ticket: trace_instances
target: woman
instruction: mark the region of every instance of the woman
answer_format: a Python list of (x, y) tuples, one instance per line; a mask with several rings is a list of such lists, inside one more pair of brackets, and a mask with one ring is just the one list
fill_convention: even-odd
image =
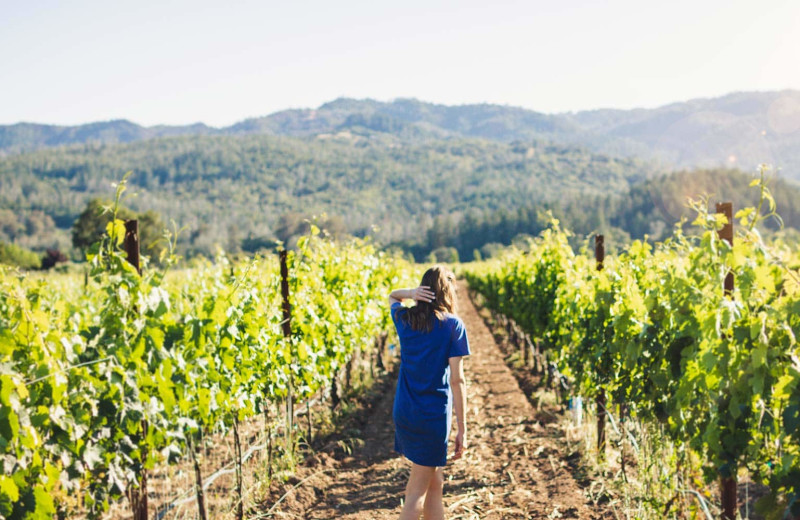
[[(444, 266), (434, 266), (425, 273), (420, 286), (412, 289), (399, 289), (392, 291), (389, 297), (392, 317), (400, 340), (401, 360), (393, 411), (395, 427), (395, 449), (411, 461), (412, 466), (405, 494), (405, 502), (400, 516), (400, 520), (418, 520), (423, 511), (425, 520), (444, 519), (443, 497), (443, 467), (446, 463), (452, 412), (454, 407), (458, 429), (453, 460), (462, 457), (466, 444), (466, 391), (462, 357), (470, 354), (464, 323), (457, 317), (455, 275)], [(414, 300), (416, 305), (407, 309), (401, 305), (401, 300)]]

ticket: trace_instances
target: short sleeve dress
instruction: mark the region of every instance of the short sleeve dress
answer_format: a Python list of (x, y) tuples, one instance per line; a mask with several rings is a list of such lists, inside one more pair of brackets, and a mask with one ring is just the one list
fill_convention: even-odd
[(416, 464), (432, 467), (445, 466), (447, 458), (447, 443), (451, 427), (453, 397), (450, 382), (449, 358), (470, 355), (469, 343), (463, 321), (454, 315), (447, 315), (445, 320), (437, 320), (431, 333), (413, 330), (403, 319), (407, 309), (397, 302), (391, 306), (391, 314), (399, 337), (401, 361), (393, 409), (393, 418), (395, 426), (395, 450)]

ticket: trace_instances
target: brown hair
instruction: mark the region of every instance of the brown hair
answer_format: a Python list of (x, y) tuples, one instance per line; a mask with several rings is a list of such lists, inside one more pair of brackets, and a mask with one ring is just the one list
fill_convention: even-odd
[(445, 313), (457, 314), (457, 309), (455, 275), (450, 269), (441, 265), (435, 265), (427, 270), (423, 276), (420, 286), (428, 286), (435, 295), (433, 302), (417, 301), (415, 306), (410, 308), (406, 314), (405, 319), (413, 330), (431, 332), (434, 326), (434, 317), (440, 320), (445, 320)]

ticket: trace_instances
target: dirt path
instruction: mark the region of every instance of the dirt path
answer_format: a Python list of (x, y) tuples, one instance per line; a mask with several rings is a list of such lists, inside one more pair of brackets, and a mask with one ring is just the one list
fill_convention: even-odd
[[(445, 507), (448, 519), (500, 519), (603, 518), (570, 472), (570, 458), (561, 452), (561, 430), (548, 410), (535, 410), (518, 385), (492, 335), (467, 295), (466, 286), (460, 286), (460, 315), (466, 324), (473, 355), (465, 362), (468, 385), (468, 451), (463, 459), (447, 466), (445, 473)], [(393, 452), (393, 427), (391, 417), (393, 395), (391, 391), (385, 394), (373, 411), (361, 435), (365, 443), (340, 461), (326, 459), (319, 476), (302, 483), (306, 495), (304, 499), (286, 501), (286, 508), (274, 516), (287, 518), (376, 520), (397, 518), (410, 463)], [(313, 477), (315, 467), (308, 470)]]

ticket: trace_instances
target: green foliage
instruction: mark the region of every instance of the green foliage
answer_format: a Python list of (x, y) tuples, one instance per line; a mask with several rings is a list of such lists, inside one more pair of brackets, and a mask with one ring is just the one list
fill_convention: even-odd
[[(613, 194), (582, 201), (570, 201), (553, 211), (577, 234), (582, 235), (612, 227), (622, 229), (637, 240), (647, 236), (653, 240), (663, 240), (669, 236), (674, 225), (682, 219), (689, 219), (694, 213), (687, 200), (707, 197), (711, 208), (715, 202), (732, 201), (737, 208), (754, 207), (759, 203), (760, 192), (749, 188), (752, 182), (759, 182), (753, 175), (736, 170), (710, 169), (706, 170), (682, 171), (656, 177), (635, 185), (624, 195)], [(784, 225), (800, 230), (800, 191), (795, 184), (773, 175), (765, 184), (769, 186), (781, 213)], [(767, 218), (761, 223), (762, 231), (775, 230), (781, 225), (775, 218)]]
[[(755, 224), (772, 212), (771, 195), (762, 178), (756, 182), (764, 204), (738, 213), (747, 227), (742, 228), (732, 247), (717, 237), (724, 218), (707, 212), (705, 204), (695, 203), (697, 235), (685, 236), (679, 226), (667, 240), (654, 246), (637, 240), (624, 253), (609, 257), (599, 272), (589, 254), (573, 255), (567, 236), (555, 223), (532, 243), (529, 253), (509, 251), (500, 259), (472, 269), (468, 276), (471, 285), (486, 296), (488, 306), (513, 318), (534, 337), (541, 339), (563, 372), (573, 377), (581, 395), (594, 396), (601, 388), (614, 402), (628, 404), (632, 417), (660, 425), (661, 430), (676, 446), (702, 455), (706, 479), (737, 477), (740, 468), (747, 468), (755, 480), (770, 484), (775, 497), (786, 497), (793, 511), (800, 506), (800, 436), (800, 391), (800, 359), (796, 338), (800, 331), (800, 274), (789, 265), (797, 265), (799, 255), (778, 244), (766, 245)], [(735, 289), (730, 297), (723, 292), (723, 282), (728, 271), (734, 273)]]
[(234, 422), (264, 411), (267, 404), (285, 400), (290, 386), (296, 399), (305, 399), (329, 383), (356, 349), (372, 349), (375, 337), (391, 330), (385, 299), (392, 285), (408, 283), (413, 270), (404, 262), (378, 252), (372, 244), (359, 240), (337, 243), (319, 237), (316, 228), (298, 242), (298, 250), (289, 254), (293, 335), (283, 337), (277, 257), (257, 257), (234, 265), (221, 252), (214, 261), (199, 260), (193, 269), (173, 271), (174, 256), (167, 255), (163, 267), (136, 272), (120, 249), (125, 229), (116, 211), (126, 182), (120, 183), (103, 240), (89, 248), (90, 280), (85, 289), (76, 277), (33, 279), (0, 267), (0, 515), (11, 518), (51, 518), (58, 503), (62, 517), (78, 514), (78, 502), (91, 518), (100, 518), (109, 505), (141, 482), (142, 475), (156, 464), (166, 464), (179, 458), (202, 432), (226, 431)]
[[(565, 198), (571, 194), (621, 192), (646, 176), (650, 168), (640, 161), (625, 159), (596, 160), (598, 156), (577, 148), (530, 142), (520, 146), (477, 140), (441, 140), (401, 144), (356, 136), (335, 139), (258, 136), (218, 137), (165, 138), (123, 145), (87, 146), (47, 150), (0, 158), (0, 207), (18, 213), (41, 211), (51, 216), (61, 230), (69, 228), (93, 198), (107, 197), (107, 189), (120, 171), (134, 170), (129, 179), (136, 196), (125, 201), (133, 212), (155, 211), (167, 222), (175, 221), (179, 228), (186, 227), (187, 242), (180, 246), (182, 254), (202, 254), (212, 259), (218, 246), (231, 251), (249, 236), (285, 240), (301, 235), (303, 221), (327, 213), (335, 235), (342, 230), (354, 236), (374, 235), (383, 243), (405, 243), (420, 246), (419, 260), (439, 246), (457, 247), (462, 258), (467, 258), (484, 243), (428, 243), (428, 230), (434, 227), (431, 218), (441, 217), (435, 234), (449, 238), (451, 229), (473, 211), (479, 220), (505, 208), (512, 214), (517, 208)], [(510, 234), (504, 229), (501, 238), (508, 244), (515, 234), (533, 230), (521, 228)], [(487, 227), (483, 237), (499, 229)], [(94, 203), (93, 216), (103, 203)], [(466, 219), (463, 234), (471, 227)]]
[(36, 269), (41, 267), (42, 259), (38, 254), (18, 246), (0, 241), (0, 264), (19, 267), (23, 269)]
[[(0, 158), (0, 239), (37, 250), (56, 248), (66, 251), (67, 231), (79, 217), (77, 241), (84, 247), (93, 240), (92, 224), (83, 222), (89, 204), (92, 219), (97, 216), (110, 183), (122, 171), (134, 169), (129, 182), (139, 195), (125, 202), (138, 215), (150, 211), (188, 231), (179, 246), (182, 256), (203, 255), (212, 259), (218, 247), (231, 252), (255, 249), (251, 239), (278, 240), (290, 246), (308, 230), (307, 221), (325, 214), (328, 220), (319, 224), (334, 235), (375, 236), (381, 243), (403, 248), (421, 261), (437, 248), (454, 246), (463, 260), (492, 241), (508, 246), (520, 234), (536, 235), (548, 225), (543, 215), (549, 209), (574, 235), (570, 243), (576, 248), (586, 235), (599, 231), (615, 239), (613, 244), (626, 245), (633, 239), (664, 239), (681, 216), (690, 215), (685, 199), (709, 194), (713, 200), (733, 200), (737, 208), (753, 205), (758, 195), (747, 189), (751, 175), (733, 170), (699, 170), (652, 177), (662, 170), (645, 162), (596, 154), (581, 148), (544, 142), (534, 136), (509, 143), (462, 138), (399, 139), (388, 133), (358, 133), (366, 127), (360, 123), (341, 133), (290, 138), (258, 135), (159, 138), (135, 143), (53, 149)], [(787, 227), (800, 229), (800, 192), (795, 185), (776, 178), (771, 187)], [(332, 118), (322, 126), (345, 124), (352, 106), (342, 103), (328, 108)], [(375, 107), (350, 121), (392, 128), (391, 120), (373, 116)], [(407, 102), (402, 110), (433, 118), (423, 107)], [(775, 223), (766, 223), (761, 229), (775, 230)]]
[(441, 247), (432, 251), (427, 258), (427, 263), (459, 263), (459, 255), (457, 250), (452, 247)]
[[(111, 201), (93, 197), (86, 206), (72, 226), (72, 242), (74, 247), (86, 251), (91, 245), (100, 241), (105, 234), (109, 223), (115, 218), (113, 213), (114, 205)], [(137, 218), (139, 222), (139, 231), (140, 247), (143, 252), (153, 258), (158, 259), (166, 249), (164, 238), (165, 225), (158, 214), (153, 211), (148, 211), (138, 214), (123, 206), (117, 206), (116, 211), (116, 218), (123, 221)]]
[[(555, 215), (564, 227), (574, 232), (569, 241), (574, 248), (578, 248), (586, 236), (596, 233), (605, 234), (612, 250), (626, 248), (632, 241), (632, 237), (638, 239), (661, 240), (668, 236), (675, 224), (691, 216), (692, 210), (688, 203), (688, 199), (708, 196), (709, 205), (719, 201), (732, 201), (736, 207), (753, 207), (759, 203), (759, 193), (749, 187), (756, 179), (751, 175), (735, 170), (699, 170), (672, 173), (632, 184), (630, 188), (621, 193), (606, 193), (602, 195), (565, 196), (559, 201), (537, 201), (520, 206), (489, 211), (476, 208), (470, 210), (459, 220), (441, 217), (435, 218), (427, 233), (427, 239), (420, 244), (408, 246), (420, 260), (431, 250), (441, 247), (456, 247), (462, 259), (472, 257), (473, 251), (493, 242), (508, 245), (526, 235), (536, 235), (547, 227), (548, 214)], [(770, 185), (774, 205), (782, 208), (781, 221), (773, 217), (763, 219), (761, 228), (772, 235), (782, 224), (791, 228), (792, 232), (800, 228), (800, 191), (797, 186), (779, 178), (770, 178), (765, 185)], [(691, 231), (687, 222), (683, 230)]]

